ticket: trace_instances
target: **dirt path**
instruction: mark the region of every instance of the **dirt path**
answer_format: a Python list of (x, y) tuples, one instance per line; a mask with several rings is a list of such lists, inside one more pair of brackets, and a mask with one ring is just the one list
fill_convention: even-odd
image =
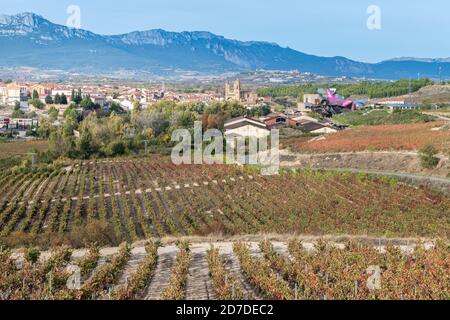
[(280, 165), (283, 167), (293, 167), (315, 169), (332, 169), (336, 168), (345, 169), (349, 168), (353, 169), (374, 171), (402, 173), (439, 177), (446, 177), (450, 172), (450, 158), (446, 155), (439, 155), (440, 161), (436, 168), (432, 169), (422, 169), (420, 157), (417, 152), (397, 152), (377, 151), (373, 152), (369, 151), (357, 152), (327, 153), (292, 153), (286, 150), (283, 150), (280, 157)]
[(159, 248), (158, 253), (158, 261), (154, 276), (143, 296), (143, 299), (148, 300), (159, 300), (161, 295), (164, 291), (167, 288), (171, 272), (171, 269), (175, 262), (176, 256), (179, 250), (174, 246), (165, 247)]
[(422, 112), (423, 114), (432, 116), (436, 117), (441, 120), (448, 121), (450, 122), (450, 118), (439, 113), (423, 112)]
[(206, 252), (204, 250), (200, 250), (193, 248), (192, 253), (186, 287), (186, 300), (217, 300), (217, 297), (214, 291), (209, 273), (209, 268), (206, 256)]
[(450, 194), (450, 178), (445, 177), (450, 173), (450, 161), (446, 156), (441, 156), (441, 160), (436, 169), (428, 170), (421, 169), (420, 160), (418, 154), (413, 152), (357, 152), (355, 153), (308, 154), (286, 154), (282, 157), (281, 166), (285, 168), (297, 168), (301, 169), (306, 168), (314, 170), (328, 170), (379, 175), (397, 178), (403, 181), (420, 187), (433, 188)]
[[(233, 242), (223, 242), (218, 244), (215, 243), (214, 246), (219, 249), (221, 255), (225, 261), (225, 265), (227, 269), (237, 281), (242, 289), (244, 293), (244, 298), (250, 300), (262, 300), (265, 298), (248, 282), (247, 278), (243, 272), (237, 257), (233, 253)], [(252, 249), (254, 249), (257, 243), (252, 243)]]
[(146, 255), (145, 248), (141, 247), (137, 247), (139, 248), (134, 248), (131, 252), (131, 256), (122, 272), (118, 281), (116, 285), (113, 289), (114, 290), (127, 286), (128, 280), (136, 271), (139, 265), (145, 257)]

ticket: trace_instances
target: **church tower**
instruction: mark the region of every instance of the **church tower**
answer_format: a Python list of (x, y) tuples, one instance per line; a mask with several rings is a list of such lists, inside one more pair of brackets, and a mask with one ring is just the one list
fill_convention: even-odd
[(236, 101), (240, 101), (241, 100), (241, 96), (240, 81), (239, 79), (236, 79), (234, 83), (234, 89), (233, 94), (234, 92), (234, 98)]
[(231, 98), (230, 85), (229, 81), (227, 81), (225, 87), (225, 100), (229, 100)]

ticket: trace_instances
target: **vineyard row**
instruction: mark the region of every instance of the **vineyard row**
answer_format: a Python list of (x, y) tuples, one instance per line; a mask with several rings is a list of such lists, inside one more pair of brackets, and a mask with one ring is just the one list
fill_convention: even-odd
[[(406, 253), (395, 247), (389, 247), (383, 252), (374, 247), (354, 242), (347, 243), (343, 249), (319, 240), (312, 250), (306, 250), (301, 242), (293, 240), (286, 244), (275, 244), (268, 241), (249, 244), (241, 242), (191, 245), (183, 240), (176, 246), (162, 247), (156, 242), (148, 242), (145, 248), (132, 248), (125, 243), (111, 256), (102, 256), (97, 246), (91, 246), (82, 257), (74, 260), (72, 251), (67, 248), (56, 248), (47, 259), (39, 259), (39, 252), (29, 248), (21, 259), (5, 250), (0, 252), (0, 295), (4, 299), (145, 299), (151, 296), (161, 299), (182, 300), (188, 298), (187, 292), (207, 290), (203, 282), (212, 286), (214, 299), (227, 300), (251, 299), (255, 297), (284, 300), (357, 299), (446, 299), (450, 298), (450, 286), (448, 279), (450, 268), (450, 256), (447, 244), (439, 243), (428, 249), (418, 245), (411, 253)], [(161, 272), (166, 267), (170, 277), (163, 279), (155, 277), (157, 270)], [(173, 262), (166, 265), (162, 256), (168, 254)], [(232, 268), (234, 258), (238, 261), (239, 269)], [(138, 265), (133, 270), (133, 258)], [(193, 259), (194, 255), (202, 259)]]

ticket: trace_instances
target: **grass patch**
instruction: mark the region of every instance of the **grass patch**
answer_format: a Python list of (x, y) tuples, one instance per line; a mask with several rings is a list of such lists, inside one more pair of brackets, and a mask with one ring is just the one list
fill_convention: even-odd
[(414, 110), (401, 110), (390, 112), (387, 110), (360, 110), (352, 112), (348, 112), (335, 116), (334, 119), (343, 124), (354, 126), (369, 125), (398, 124), (425, 123), (430, 122), (435, 120), (434, 116), (425, 115), (418, 111)]

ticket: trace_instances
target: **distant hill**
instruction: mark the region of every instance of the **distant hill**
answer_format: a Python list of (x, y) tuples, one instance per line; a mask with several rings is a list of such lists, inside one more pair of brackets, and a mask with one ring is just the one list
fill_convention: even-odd
[(411, 61), (426, 62), (431, 63), (435, 62), (440, 63), (445, 63), (450, 62), (450, 57), (448, 58), (440, 58), (436, 59), (430, 58), (424, 58), (406, 57), (402, 57), (398, 58), (395, 58), (388, 61)]
[(410, 95), (408, 94), (393, 98), (390, 100), (396, 100), (396, 99), (400, 100), (404, 99), (408, 103), (422, 103), (426, 102), (441, 103), (450, 104), (450, 85), (433, 85), (431, 86), (427, 86), (422, 88), (416, 92), (414, 92)]
[(419, 73), (424, 77), (438, 77), (440, 66), (442, 76), (450, 79), (450, 64), (448, 59), (442, 60), (395, 59), (374, 64), (358, 62), (342, 57), (321, 57), (307, 54), (288, 48), (284, 48), (274, 43), (252, 41), (248, 42), (232, 40), (207, 32), (183, 32), (179, 33), (160, 30), (138, 31), (120, 35), (106, 36), (79, 29), (74, 29), (55, 24), (34, 13), (22, 13), (12, 16), (0, 15), (0, 67), (18, 67), (23, 66), (47, 69), (99, 73), (122, 70), (132, 71), (139, 70), (161, 75), (172, 75), (179, 71), (193, 71), (208, 74), (218, 74), (226, 72), (239, 72), (259, 69), (274, 70), (291, 70), (296, 69), (306, 72), (332, 76), (346, 76), (391, 79), (414, 77)]

